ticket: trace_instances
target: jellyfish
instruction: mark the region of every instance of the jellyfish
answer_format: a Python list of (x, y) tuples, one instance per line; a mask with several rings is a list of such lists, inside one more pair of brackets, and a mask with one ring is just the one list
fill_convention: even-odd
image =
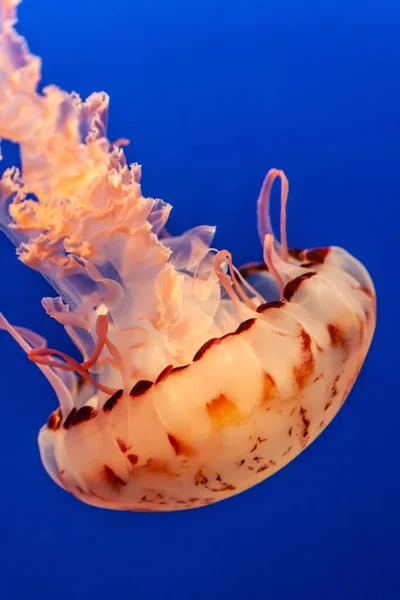
[[(142, 196), (140, 165), (126, 163), (123, 139), (112, 142), (107, 139), (108, 95), (96, 92), (83, 101), (77, 93), (68, 94), (52, 84), (39, 93), (41, 63), (15, 29), (17, 0), (0, 0), (0, 137), (19, 144), (22, 169), (6, 169), (0, 181), (0, 221), (2, 230), (16, 245), (19, 260), (43, 274), (59, 296), (41, 301), (47, 314), (64, 327), (78, 349), (81, 361), (49, 347), (41, 336), (0, 317), (0, 328), (10, 334), (49, 381), (59, 402), (39, 434), (38, 443), (44, 468), (57, 485), (87, 504), (104, 508), (139, 511), (171, 511), (205, 506), (242, 492), (272, 475), (300, 454), (326, 427), (344, 403), (365, 360), (374, 332), (376, 317), (375, 290), (366, 268), (355, 258), (339, 247), (289, 249), (286, 234), (286, 207), (289, 184), (282, 170), (272, 169), (266, 176), (257, 204), (258, 229), (264, 261), (235, 268), (230, 251), (213, 248), (214, 227), (200, 226), (173, 237), (165, 228), (171, 208), (165, 201)], [(270, 192), (276, 178), (281, 180), (281, 213), (279, 241), (274, 235), (269, 215)]]

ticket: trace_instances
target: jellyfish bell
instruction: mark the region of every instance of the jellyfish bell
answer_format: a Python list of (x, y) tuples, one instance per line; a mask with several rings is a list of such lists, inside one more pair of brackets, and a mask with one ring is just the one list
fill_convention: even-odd
[[(7, 169), (0, 182), (0, 217), (2, 229), (16, 245), (20, 261), (44, 274), (60, 296), (43, 300), (44, 310), (64, 327), (82, 355), (81, 362), (48, 346), (43, 338), (0, 317), (0, 328), (10, 333), (53, 386), (59, 404), (39, 433), (39, 448), (44, 467), (57, 484), (86, 503), (111, 509), (145, 511), (179, 510), (207, 505), (238, 493), (266, 479), (294, 458), (318, 436), (342, 406), (361, 368), (373, 336), (376, 317), (375, 291), (363, 265), (341, 248), (289, 249), (286, 237), (287, 180), (283, 172), (272, 168), (265, 179), (257, 205), (258, 227), (264, 261), (235, 268), (230, 251), (213, 249), (214, 227), (198, 227), (174, 237), (165, 229), (171, 206), (161, 200), (143, 197), (140, 185), (141, 170), (138, 164), (127, 165), (123, 149), (126, 139), (110, 143), (106, 136), (108, 96), (94, 93), (85, 101), (52, 85), (39, 94), (40, 60), (30, 54), (24, 39), (14, 31), (16, 0), (0, 0), (0, 137), (20, 144), (22, 171)], [(274, 237), (269, 216), (269, 195), (275, 179), (281, 178), (281, 223), (280, 242)]]

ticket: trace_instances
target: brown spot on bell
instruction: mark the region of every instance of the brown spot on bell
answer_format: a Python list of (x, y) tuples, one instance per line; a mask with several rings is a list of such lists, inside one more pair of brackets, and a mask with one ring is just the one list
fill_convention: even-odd
[(294, 375), (297, 385), (299, 389), (303, 389), (307, 381), (314, 371), (315, 365), (315, 359), (311, 349), (311, 336), (302, 328), (301, 337), (301, 342), (302, 360), (300, 365), (294, 367)]
[(174, 451), (177, 456), (183, 455), (185, 456), (189, 456), (193, 455), (194, 451), (191, 447), (180, 440), (177, 439), (174, 435), (170, 434), (168, 434), (168, 439), (172, 447), (173, 447)]
[(120, 489), (122, 487), (127, 485), (127, 482), (126, 482), (115, 473), (109, 466), (105, 465), (104, 464), (103, 471), (105, 480), (110, 484), (110, 486), (116, 489)]
[(262, 402), (263, 404), (268, 402), (274, 397), (276, 390), (277, 387), (275, 381), (271, 375), (265, 371), (264, 376), (263, 391), (262, 398)]

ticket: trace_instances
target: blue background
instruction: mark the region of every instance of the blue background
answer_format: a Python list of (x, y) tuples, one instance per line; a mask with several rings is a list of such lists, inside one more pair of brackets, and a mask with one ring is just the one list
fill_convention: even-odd
[[(288, 240), (292, 246), (342, 245), (365, 263), (375, 280), (379, 303), (379, 324), (370, 354), (346, 405), (325, 433), (296, 460), (272, 478), (240, 496), (200, 510), (167, 514), (136, 514), (97, 510), (80, 503), (56, 487), (43, 471), (35, 442), (38, 430), (56, 404), (50, 387), (11, 339), (1, 334), (0, 539), (0, 597), (4, 600), (47, 598), (54, 600), (127, 598), (189, 600), (226, 598), (395, 600), (400, 597), (399, 548), (400, 526), (399, 441), (399, 258), (400, 2), (370, 0), (169, 0), (67, 0), (26, 0), (20, 8), (20, 31), (28, 38), (31, 50), (43, 58), (43, 80), (86, 95), (102, 88), (111, 94), (110, 138), (129, 137), (128, 159), (144, 164), (143, 193), (161, 197), (175, 205), (169, 228), (177, 233), (197, 224), (218, 224), (217, 246), (231, 248), (236, 264), (261, 258), (256, 230), (255, 203), (263, 177), (270, 167), (284, 168), (290, 180)], [(48, 337), (50, 345), (73, 351), (59, 327), (41, 310), (40, 298), (53, 293), (44, 280), (16, 261), (12, 245), (1, 236), (0, 308), (12, 323), (25, 325)], [(16, 162), (14, 149), (7, 144), (4, 163)]]

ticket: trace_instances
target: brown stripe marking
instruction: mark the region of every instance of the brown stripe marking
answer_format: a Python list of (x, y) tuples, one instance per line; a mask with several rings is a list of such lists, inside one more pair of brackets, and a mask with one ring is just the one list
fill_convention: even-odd
[(198, 350), (193, 358), (193, 362), (200, 360), (203, 356), (212, 346), (216, 344), (220, 344), (221, 342), (220, 338), (211, 338), (211, 339), (204, 343), (199, 350)]
[(264, 464), (264, 465), (257, 469), (256, 473), (260, 473), (268, 469), (269, 469), (269, 465), (268, 464)]
[(332, 324), (328, 324), (327, 328), (330, 338), (332, 346), (336, 347), (339, 346), (343, 346), (344, 342), (343, 333), (341, 329), (338, 325)]
[(360, 333), (360, 343), (363, 340), (365, 332), (365, 324), (363, 320), (357, 315), (356, 316), (358, 322)]
[(221, 484), (222, 485), (218, 488), (213, 488), (209, 487), (207, 488), (214, 492), (219, 492), (232, 491), (236, 490), (236, 487), (231, 484), (225, 482)]
[(366, 295), (373, 300), (373, 301), (375, 305), (375, 296), (373, 291), (363, 286), (358, 287), (360, 288), (354, 288), (357, 289)]
[(257, 320), (257, 318), (251, 318), (247, 320), (242, 322), (237, 328), (234, 332), (232, 332), (225, 334), (219, 338), (221, 342), (226, 339), (235, 335), (239, 335), (244, 332), (251, 328)]
[(62, 417), (62, 413), (60, 408), (57, 409), (57, 410), (50, 414), (50, 415), (47, 422), (47, 426), (49, 430), (55, 431), (59, 429), (61, 425)]
[(288, 282), (285, 287), (283, 292), (284, 298), (289, 302), (293, 296), (298, 290), (302, 283), (306, 280), (311, 278), (317, 274), (315, 271), (312, 271), (307, 273), (300, 275)]
[(195, 483), (196, 486), (200, 485), (204, 485), (208, 483), (208, 479), (203, 473), (200, 469), (196, 474), (194, 479)]
[(103, 471), (104, 477), (107, 482), (115, 489), (119, 489), (122, 487), (127, 485), (127, 482), (126, 482), (115, 473), (109, 466), (105, 465), (104, 464)]
[[(254, 325), (258, 318), (251, 318), (242, 322), (237, 328), (234, 332), (227, 333), (219, 338), (215, 337), (210, 339), (202, 345), (196, 353), (193, 358), (193, 362), (196, 362), (201, 359), (208, 350), (215, 345), (219, 345), (224, 340), (234, 335), (239, 335), (244, 332), (250, 329)], [(187, 366), (177, 368), (184, 368), (191, 365), (185, 365)]]
[(263, 272), (268, 271), (268, 268), (266, 264), (261, 262), (254, 262), (252, 263), (248, 263), (244, 265), (238, 269), (240, 273), (245, 279), (251, 275), (255, 273)]
[(163, 369), (157, 378), (154, 384), (158, 384), (164, 381), (168, 378), (170, 374), (176, 373), (186, 369), (190, 366), (190, 364), (186, 364), (188, 365), (184, 365), (175, 367), (173, 365), (169, 365)]
[(130, 448), (129, 447), (122, 439), (118, 438), (117, 439), (117, 443), (120, 449), (123, 453), (128, 452), (126, 451)]
[(179, 440), (173, 435), (169, 433), (168, 434), (168, 439), (176, 455), (179, 456), (183, 455), (185, 456), (189, 456), (193, 455), (193, 449), (183, 442)]
[(123, 394), (123, 390), (121, 389), (119, 390), (118, 390), (107, 400), (103, 406), (103, 410), (104, 412), (108, 412), (112, 410), (116, 405), (122, 396)]
[(302, 436), (305, 441), (308, 436), (309, 436), (309, 431), (310, 421), (306, 416), (307, 412), (305, 408), (301, 406), (300, 407), (299, 411), (302, 421)]
[(281, 308), (284, 306), (284, 302), (278, 301), (273, 301), (265, 303), (264, 303), (257, 307), (257, 313), (262, 313), (271, 308)]
[(300, 261), (304, 260), (305, 252), (305, 250), (300, 248), (289, 248), (288, 251), (289, 255), (293, 258)]
[(353, 374), (353, 375), (348, 382), (343, 396), (342, 403), (344, 402), (351, 390), (354, 384), (357, 379), (359, 372), (360, 368), (357, 368), (355, 374)]
[(71, 427), (91, 420), (95, 418), (98, 412), (92, 407), (88, 405), (85, 405), (80, 408), (71, 418), (69, 426)]
[(302, 327), (301, 335), (301, 348), (303, 357), (300, 366), (294, 366), (294, 375), (297, 385), (299, 389), (303, 389), (308, 379), (314, 371), (315, 365), (315, 359), (311, 349), (311, 336)]
[(135, 384), (130, 392), (130, 397), (135, 398), (139, 397), (143, 395), (154, 385), (152, 381), (146, 380), (140, 380)]
[(236, 334), (234, 335), (238, 335), (248, 330), (254, 325), (257, 320), (257, 318), (249, 318), (251, 319), (246, 320), (240, 324), (234, 333)]
[(330, 337), (331, 343), (333, 348), (343, 350), (345, 358), (349, 355), (349, 344), (345, 337), (344, 331), (342, 327), (336, 324), (330, 323), (327, 327), (328, 333)]
[(175, 367), (171, 370), (171, 374), (179, 372), (186, 369), (191, 365), (189, 364), (184, 365)]
[(68, 430), (70, 426), (74, 417), (77, 412), (77, 410), (75, 406), (70, 412), (65, 420), (63, 425), (64, 429)]
[(131, 453), (132, 454), (128, 454), (127, 457), (130, 462), (132, 465), (136, 465), (137, 464), (139, 459), (138, 455)]
[(168, 365), (163, 369), (157, 378), (155, 382), (155, 384), (161, 383), (161, 382), (165, 381), (168, 377), (168, 376), (173, 369), (174, 368), (173, 365)]
[(341, 375), (337, 375), (332, 385), (330, 392), (330, 396), (327, 401), (324, 408), (324, 412), (328, 410), (332, 404), (334, 400), (334, 399), (338, 394), (339, 393), (337, 387), (337, 385), (340, 379)]
[(311, 262), (323, 264), (325, 261), (330, 252), (330, 248), (328, 247), (318, 247), (308, 250), (306, 253), (306, 258)]
[(264, 379), (262, 399), (262, 404), (268, 403), (273, 397), (275, 394), (277, 388), (276, 383), (272, 376), (268, 373), (264, 371)]

